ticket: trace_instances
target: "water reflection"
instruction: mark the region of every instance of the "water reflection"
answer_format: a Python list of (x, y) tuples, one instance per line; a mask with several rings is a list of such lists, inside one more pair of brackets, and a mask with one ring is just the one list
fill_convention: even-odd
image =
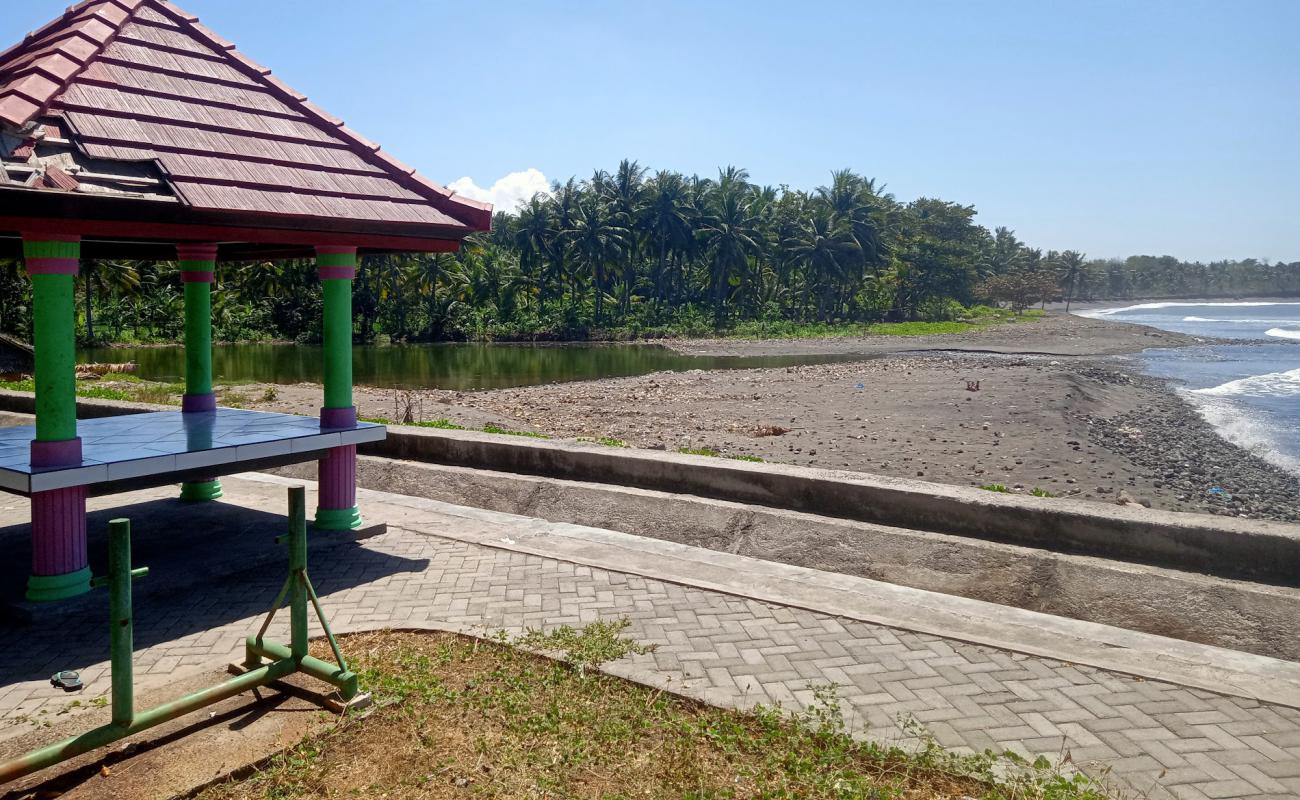
[[(443, 343), (354, 347), (354, 383), (383, 388), (437, 388), (457, 390), (487, 389), (646, 374), (650, 372), (772, 367), (862, 359), (851, 355), (728, 357), (687, 356), (658, 345), (534, 344)], [(322, 356), (318, 346), (283, 344), (234, 344), (215, 346), (213, 360), (214, 377), (219, 381), (250, 381), (274, 383), (320, 382)], [(185, 356), (181, 347), (144, 347), (136, 348), (92, 348), (79, 353), (80, 362), (118, 363), (132, 361), (139, 365), (138, 376), (148, 380), (181, 381)]]

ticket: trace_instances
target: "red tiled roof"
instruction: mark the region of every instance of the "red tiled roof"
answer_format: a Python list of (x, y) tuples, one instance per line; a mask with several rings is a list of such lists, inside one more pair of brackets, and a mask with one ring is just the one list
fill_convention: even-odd
[[(112, 161), (152, 162), (175, 201), (194, 211), (236, 213), (285, 228), (284, 217), (330, 219), (329, 231), (346, 231), (351, 221), (367, 232), (366, 223), (420, 227), (403, 235), (454, 238), (489, 227), (491, 207), (456, 195), (421, 176), (275, 78), (184, 11), (163, 0), (86, 0), (0, 55), (0, 129), (21, 140), (58, 141), (65, 135), (84, 158)], [(77, 166), (62, 162), (46, 169), (37, 190), (77, 192)], [(0, 192), (15, 185), (0, 174)], [(99, 189), (93, 193), (101, 204), (109, 192)], [(29, 150), (15, 150), (11, 157), (31, 157)], [(42, 137), (36, 122), (47, 125)]]

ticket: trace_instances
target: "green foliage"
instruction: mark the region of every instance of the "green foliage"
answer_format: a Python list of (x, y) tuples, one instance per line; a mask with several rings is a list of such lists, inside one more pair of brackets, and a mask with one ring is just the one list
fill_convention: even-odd
[[(687, 176), (667, 170), (654, 172), (626, 159), (612, 173), (597, 169), (587, 180), (568, 179), (526, 203), (517, 213), (496, 213), (491, 232), (470, 237), (456, 254), (364, 255), (354, 286), (354, 330), (361, 341), (505, 340), (648, 339), (670, 336), (902, 335), (965, 332), (974, 324), (1014, 319), (975, 312), (976, 302), (1008, 306), (1015, 312), (1048, 302), (1168, 296), (1300, 295), (1300, 265), (1254, 260), (1189, 263), (1165, 255), (1089, 261), (1081, 252), (1032, 249), (1005, 227), (991, 232), (975, 223), (976, 208), (931, 197), (902, 202), (872, 180), (847, 170), (833, 171), (828, 184), (810, 191), (759, 186), (741, 168), (725, 167), (714, 177)], [(320, 341), (321, 292), (310, 260), (218, 264), (213, 297), (213, 330), (218, 341)], [(78, 326), (85, 342), (176, 342), (183, 331), (183, 288), (174, 265), (164, 262), (85, 261), (78, 286)], [(30, 335), (30, 287), (17, 259), (0, 259), (0, 331)], [(898, 323), (934, 323), (936, 327), (886, 327)]]
[(588, 442), (598, 444), (609, 447), (620, 448), (625, 448), (629, 446), (625, 441), (617, 438), (609, 437), (600, 437), (592, 438), (580, 437), (577, 441), (584, 442)]
[(578, 630), (566, 624), (546, 632), (530, 629), (514, 640), (516, 645), (532, 650), (557, 654), (564, 661), (574, 666), (581, 673), (588, 669), (599, 668), (602, 664), (621, 659), (633, 654), (646, 654), (654, 651), (654, 647), (640, 644), (620, 635), (631, 625), (630, 620), (624, 618), (616, 621), (595, 621)]
[(1011, 493), (1011, 490), (1003, 484), (994, 483), (992, 484), (986, 484), (979, 487), (983, 490), (998, 493)]
[(677, 453), (710, 457), (719, 457), (722, 455), (720, 451), (712, 448), (704, 447), (699, 448), (683, 447), (677, 449)]
[(486, 433), (527, 437), (541, 439), (551, 439), (549, 435), (535, 432), (514, 430), (508, 429), (492, 424), (487, 424), (481, 430)]
[(1057, 496), (1046, 490), (1039, 487), (1034, 487), (1030, 492), (1031, 495), (1036, 497), (1049, 498)]

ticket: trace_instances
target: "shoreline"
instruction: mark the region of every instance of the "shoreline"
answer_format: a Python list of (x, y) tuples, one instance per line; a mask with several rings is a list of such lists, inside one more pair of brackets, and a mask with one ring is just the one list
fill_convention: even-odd
[[(1147, 348), (1218, 344), (1215, 340), (1156, 330), (1142, 326), (1053, 313), (1041, 319), (958, 334), (778, 340), (674, 340), (678, 352), (723, 355), (792, 354), (862, 356), (801, 366), (671, 372), (480, 391), (355, 389), (355, 401), (362, 418), (441, 420), (476, 430), (484, 427), (654, 449), (710, 451), (719, 455), (881, 474), (959, 485), (1001, 487), (1014, 492), (1040, 491), (1099, 502), (1144, 504), (1163, 509), (1300, 521), (1300, 478), (1229, 442), (1212, 428), (1170, 382), (1141, 374), (1133, 355)], [(222, 404), (316, 415), (321, 391), (317, 383), (278, 385), (256, 383), (222, 387)], [(967, 381), (978, 382), (978, 391), (967, 391)]]
[[(478, 391), (428, 389), (409, 392), (358, 387), (354, 396), (361, 416), (401, 420), (408, 409), (416, 421), (442, 420), (472, 429), (492, 428), (653, 449), (705, 451), (724, 456), (865, 472), (958, 485), (1000, 487), (1019, 493), (1041, 492), (1099, 502), (1139, 504), (1169, 510), (1300, 521), (1299, 477), (1229, 442), (1212, 428), (1170, 382), (1141, 374), (1134, 355), (1149, 346), (1176, 347), (1219, 342), (1127, 324), (1051, 315), (1057, 323), (1019, 325), (1012, 339), (992, 330), (945, 336), (941, 350), (918, 351), (914, 339), (864, 351), (840, 350), (863, 358), (800, 366), (676, 372)], [(300, 384), (277, 387), (275, 401), (250, 406), (314, 415), (320, 387)], [(748, 355), (760, 347), (793, 346), (802, 353), (824, 341), (727, 342)], [(1010, 346), (1030, 341), (1047, 355), (1016, 352)], [(712, 339), (690, 347), (715, 347)], [(862, 347), (858, 340), (835, 346)]]

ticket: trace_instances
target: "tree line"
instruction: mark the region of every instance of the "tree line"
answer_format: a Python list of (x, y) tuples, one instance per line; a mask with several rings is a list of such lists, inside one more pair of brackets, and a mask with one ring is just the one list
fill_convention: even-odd
[[(362, 257), (355, 286), (354, 313), (360, 339), (383, 335), (399, 340), (626, 338), (678, 334), (699, 335), (759, 322), (797, 326), (964, 319), (982, 304), (1022, 309), (1047, 302), (1162, 297), (1300, 294), (1300, 265), (1250, 259), (1204, 263), (1152, 256), (1091, 260), (1076, 250), (1041, 250), (1024, 243), (1007, 227), (990, 231), (975, 222), (976, 208), (932, 197), (902, 202), (873, 180), (847, 170), (832, 172), (829, 183), (811, 191), (756, 185), (742, 168), (726, 167), (714, 178), (651, 170), (626, 159), (613, 171), (555, 184), (514, 213), (496, 213), (492, 232), (471, 236), (459, 253)], [(78, 279), (79, 331), (85, 342), (172, 341), (181, 337), (184, 295), (174, 265), (164, 262), (86, 261)], [(319, 338), (320, 297), (311, 262), (219, 263), (213, 298), (214, 333), (219, 340), (287, 339), (309, 341)], [(0, 261), (0, 330), (24, 336), (30, 333), (30, 288), (17, 260)]]

